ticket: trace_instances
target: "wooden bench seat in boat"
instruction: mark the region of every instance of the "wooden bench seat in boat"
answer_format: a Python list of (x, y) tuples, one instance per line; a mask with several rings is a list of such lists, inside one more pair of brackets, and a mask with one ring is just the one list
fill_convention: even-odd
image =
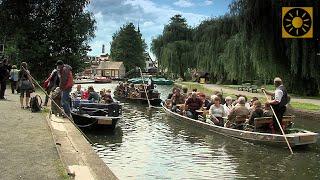
[[(254, 121), (254, 131), (258, 131), (260, 129), (258, 128), (266, 127), (268, 126), (272, 132), (274, 131), (273, 122), (273, 118), (271, 117), (261, 117), (259, 118), (255, 118)], [(284, 130), (288, 128), (288, 127), (292, 125), (292, 122), (294, 118), (294, 116), (283, 116), (282, 121), (282, 127)]]

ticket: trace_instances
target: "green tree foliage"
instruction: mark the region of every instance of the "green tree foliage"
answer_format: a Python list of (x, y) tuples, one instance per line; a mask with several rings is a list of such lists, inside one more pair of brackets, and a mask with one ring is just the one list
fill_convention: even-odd
[[(279, 1), (265, 0), (261, 1), (253, 0), (235, 0), (230, 6), (230, 12), (223, 16), (206, 20), (200, 23), (193, 31), (191, 52), (189, 52), (193, 57), (188, 64), (194, 64), (198, 70), (206, 71), (210, 72), (213, 82), (230, 83), (230, 82), (239, 83), (249, 80), (258, 80), (264, 82), (272, 82), (273, 78), (277, 76), (282, 77), (286, 85), (290, 91), (298, 94), (309, 95), (315, 95), (319, 94), (320, 80), (320, 56), (316, 55), (318, 47), (319, 29), (319, 10), (319, 0), (297, 0)], [(314, 38), (310, 39), (283, 39), (281, 36), (281, 8), (284, 6), (312, 6), (314, 10)], [(172, 50), (174, 55), (176, 50), (168, 48), (166, 41), (168, 39), (165, 28), (163, 34), (154, 39), (152, 45), (152, 51), (162, 65), (169, 69), (170, 63), (166, 62), (168, 51)], [(177, 59), (173, 58), (171, 64), (177, 64), (181, 62)], [(180, 37), (186, 34), (182, 33), (173, 37)], [(176, 71), (170, 71), (173, 73), (179, 73)], [(166, 26), (170, 26), (171, 22)]]
[(123, 61), (126, 69), (128, 71), (137, 67), (139, 67), (142, 69), (146, 68), (145, 67), (145, 57), (144, 55), (146, 47), (146, 44), (142, 38), (140, 31), (135, 29), (135, 27), (133, 23), (129, 23), (120, 28), (120, 30), (113, 35), (113, 41), (112, 39), (111, 45), (110, 54), (113, 60), (118, 61)]
[(174, 15), (170, 20), (169, 24), (165, 26), (163, 31), (163, 35), (159, 36), (155, 39), (153, 39), (151, 50), (157, 57), (161, 69), (166, 70), (170, 73), (177, 74), (182, 78), (185, 79), (185, 72), (190, 68), (195, 66), (191, 63), (194, 61), (194, 57), (192, 49), (192, 30), (187, 24), (186, 19), (179, 15)]
[(5, 53), (10, 58), (13, 63), (20, 63), (22, 60), (28, 62), (32, 73), (39, 79), (44, 79), (55, 66), (56, 59), (61, 59), (72, 66), (75, 72), (81, 69), (83, 65), (82, 60), (89, 49), (88, 42), (94, 36), (95, 24), (92, 14), (83, 9), (88, 5), (89, 1), (85, 0), (37, 0), (31, 1), (9, 0), (2, 0), (0, 3), (0, 40), (5, 42), (6, 49)]

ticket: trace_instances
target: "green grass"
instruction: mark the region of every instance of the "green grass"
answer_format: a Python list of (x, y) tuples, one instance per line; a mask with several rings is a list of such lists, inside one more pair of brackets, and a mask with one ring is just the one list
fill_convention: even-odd
[(313, 104), (309, 103), (305, 103), (291, 102), (290, 104), (293, 108), (298, 109), (312, 111), (320, 111), (320, 106), (318, 105)]
[(59, 177), (59, 179), (65, 180), (69, 180), (71, 179), (69, 175), (68, 176), (67, 172), (60, 159), (56, 160), (55, 161), (55, 166), (56, 166)]

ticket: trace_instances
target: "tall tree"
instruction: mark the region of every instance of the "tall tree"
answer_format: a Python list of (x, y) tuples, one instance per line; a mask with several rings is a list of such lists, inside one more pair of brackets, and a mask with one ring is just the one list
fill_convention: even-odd
[(78, 1), (74, 0), (67, 1), (63, 0), (37, 0), (31, 1), (9, 0), (2, 0), (0, 3), (0, 40), (5, 41), (6, 50), (5, 53), (16, 63), (23, 61), (28, 62), (31, 69), (37, 69), (37, 71), (33, 71), (33, 75), (40, 79), (45, 78), (55, 65), (56, 59), (61, 59), (73, 66), (75, 72), (80, 69), (82, 65), (81, 60), (88, 50), (87, 42), (94, 36), (95, 22), (90, 12), (83, 10), (88, 5), (89, 1), (85, 0)]
[(187, 20), (178, 14), (170, 18), (169, 24), (165, 26), (162, 35), (153, 40), (152, 44), (151, 49), (156, 55), (161, 69), (167, 69), (170, 73), (177, 74), (183, 79), (185, 79), (185, 72), (190, 68), (194, 67), (193, 63), (191, 63), (193, 59), (192, 42), (192, 30), (187, 24)]
[(113, 60), (118, 61), (123, 61), (126, 69), (127, 71), (133, 69), (137, 67), (140, 67), (141, 69), (145, 68), (145, 55), (144, 55), (146, 48), (146, 44), (142, 38), (140, 31), (135, 29), (135, 27), (133, 23), (129, 23), (120, 28), (119, 32), (117, 32), (113, 35), (113, 39), (111, 43), (111, 45), (110, 54)]

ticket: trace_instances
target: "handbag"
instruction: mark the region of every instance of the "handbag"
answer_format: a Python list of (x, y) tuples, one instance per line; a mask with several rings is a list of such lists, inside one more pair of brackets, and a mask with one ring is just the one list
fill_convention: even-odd
[(33, 90), (33, 84), (28, 80), (20, 80), (18, 84), (18, 89), (23, 90)]

